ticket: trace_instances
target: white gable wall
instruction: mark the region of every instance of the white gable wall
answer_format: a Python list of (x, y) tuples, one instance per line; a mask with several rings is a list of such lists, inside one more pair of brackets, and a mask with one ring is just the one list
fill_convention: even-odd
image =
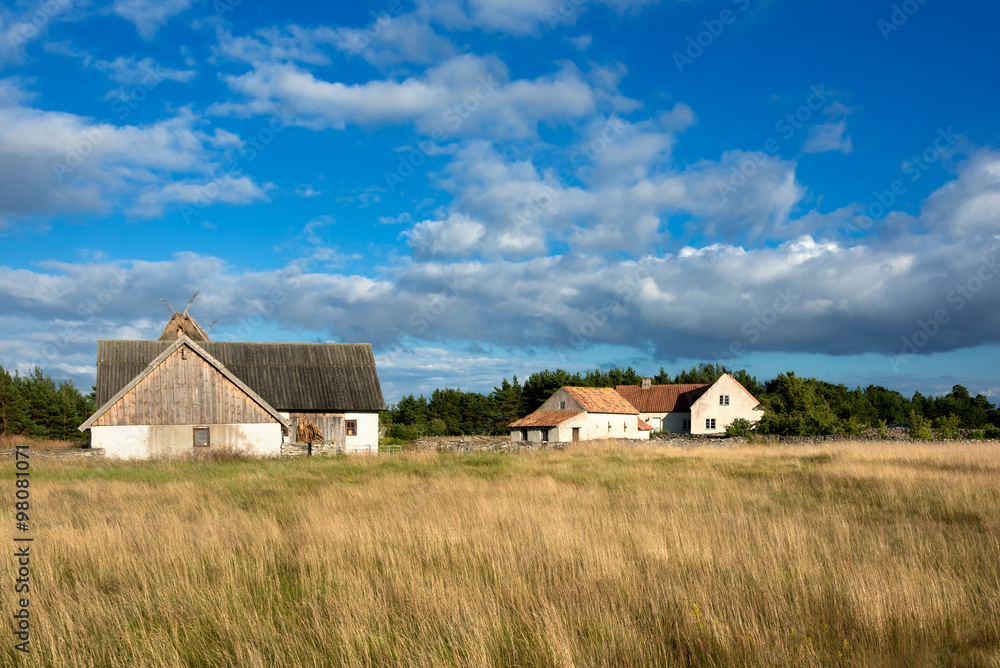
[[(759, 403), (736, 381), (728, 375), (723, 375), (698, 399), (691, 405), (691, 434), (724, 434), (727, 426), (736, 419), (743, 418), (755, 423), (760, 419), (762, 412), (753, 409)], [(706, 425), (706, 420), (715, 420), (715, 428), (713, 429)], [(720, 397), (728, 397), (728, 405), (723, 405), (720, 401)]]
[(537, 410), (540, 411), (558, 411), (562, 410), (569, 411), (580, 411), (585, 409), (578, 401), (563, 388), (560, 388), (547, 399)]

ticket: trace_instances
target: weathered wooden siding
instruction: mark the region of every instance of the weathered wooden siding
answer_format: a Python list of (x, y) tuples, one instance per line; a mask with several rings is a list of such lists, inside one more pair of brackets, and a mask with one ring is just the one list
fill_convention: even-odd
[(289, 420), (291, 424), (289, 431), (289, 440), (296, 442), (296, 433), (299, 422), (306, 419), (312, 421), (320, 430), (325, 441), (335, 442), (339, 446), (345, 445), (345, 419), (343, 414), (327, 413), (289, 413)]
[[(248, 395), (193, 351), (183, 347), (173, 353), (114, 404), (95, 422), (93, 426), (151, 425), (230, 424), (271, 423), (276, 420)], [(187, 349), (186, 357), (181, 353)]]

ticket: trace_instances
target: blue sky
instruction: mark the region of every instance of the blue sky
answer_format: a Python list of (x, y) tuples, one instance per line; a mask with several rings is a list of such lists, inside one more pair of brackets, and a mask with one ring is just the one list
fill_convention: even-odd
[(372, 342), (387, 400), (446, 386), (487, 392), (503, 378), (558, 366), (573, 371), (622, 364), (650, 373), (718, 360), (766, 379), (786, 370), (847, 384), (942, 394), (958, 382), (1000, 401), (1000, 317), (1000, 120), (995, 69), (1000, 8), (990, 2), (722, 1), (394, 0), (339, 6), (230, 0), (118, 0), (109, 2), (6, 2), (0, 24), (0, 365), (25, 372), (35, 365), (86, 388), (94, 382), (96, 338), (156, 338), (169, 316), (158, 297), (182, 309), (195, 289), (202, 293), (190, 311), (219, 340)]

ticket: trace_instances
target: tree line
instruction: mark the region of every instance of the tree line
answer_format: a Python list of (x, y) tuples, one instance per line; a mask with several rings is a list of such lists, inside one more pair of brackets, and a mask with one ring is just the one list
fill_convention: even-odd
[[(974, 397), (961, 385), (955, 385), (949, 394), (933, 397), (916, 392), (909, 398), (894, 390), (874, 385), (854, 389), (812, 378), (800, 378), (790, 371), (762, 383), (744, 370), (732, 371), (719, 364), (702, 364), (672, 375), (661, 368), (651, 381), (655, 384), (711, 384), (724, 373), (729, 373), (762, 403), (763, 415), (752, 431), (759, 434), (798, 435), (856, 434), (867, 428), (907, 423), (915, 434), (932, 426), (947, 431), (959, 429), (983, 429), (1000, 436), (1000, 411), (982, 393)], [(434, 390), (430, 397), (407, 395), (380, 415), (388, 439), (403, 441), (429, 435), (505, 434), (510, 423), (536, 410), (550, 396), (562, 386), (609, 387), (640, 384), (643, 378), (633, 367), (572, 373), (560, 369), (535, 372), (523, 381), (505, 379), (488, 395), (448, 388)], [(69, 381), (55, 382), (38, 367), (24, 377), (0, 368), (0, 433), (44, 438), (82, 440), (87, 437), (77, 427), (95, 411), (95, 394), (84, 395)], [(745, 433), (749, 425), (736, 425), (735, 433)]]
[[(982, 393), (973, 398), (963, 386), (957, 384), (948, 395), (935, 397), (923, 395), (919, 392), (908, 398), (897, 391), (874, 385), (853, 389), (813, 378), (800, 378), (791, 371), (762, 382), (744, 370), (733, 371), (720, 364), (707, 363), (671, 375), (662, 368), (652, 379), (653, 384), (710, 384), (728, 372), (762, 403), (763, 415), (753, 431), (760, 434), (803, 436), (860, 433), (864, 428), (916, 423), (919, 428), (932, 425), (949, 429), (983, 429), (1000, 430), (1000, 411)], [(614, 367), (606, 371), (600, 370), (573, 374), (561, 369), (534, 372), (521, 383), (515, 375), (512, 380), (505, 379), (489, 394), (437, 388), (430, 397), (407, 395), (381, 415), (387, 438), (402, 441), (428, 435), (505, 434), (509, 423), (534, 411), (553, 393), (562, 386), (607, 387), (641, 384), (642, 376), (631, 367), (623, 369)]]
[(27, 376), (20, 376), (16, 371), (13, 375), (0, 366), (0, 433), (7, 435), (19, 435), (55, 439), (85, 440), (87, 435), (77, 429), (94, 411), (94, 393), (83, 395), (72, 382), (67, 380), (55, 382), (37, 366)]

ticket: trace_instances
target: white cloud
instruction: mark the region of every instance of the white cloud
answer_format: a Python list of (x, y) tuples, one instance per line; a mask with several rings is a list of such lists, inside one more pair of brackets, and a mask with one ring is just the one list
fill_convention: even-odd
[(418, 5), (416, 12), (449, 29), (467, 29), (474, 28), (517, 35), (539, 35), (543, 31), (574, 25), (579, 15), (595, 6), (604, 5), (620, 13), (633, 13), (657, 0), (605, 0), (601, 2), (584, 2), (580, 0), (422, 0)]
[(486, 226), (458, 213), (444, 220), (427, 220), (416, 223), (410, 230), (404, 233), (417, 259), (436, 256), (453, 257), (468, 255), (477, 252), (486, 230)]
[(211, 135), (198, 128), (204, 121), (188, 110), (180, 110), (175, 116), (147, 125), (109, 125), (67, 113), (42, 110), (24, 105), (31, 95), (15, 81), (7, 80), (0, 84), (0, 177), (5, 185), (0, 189), (0, 218), (10, 220), (41, 214), (122, 210), (132, 215), (147, 216), (159, 215), (166, 204), (191, 202), (199, 188), (207, 188), (206, 204), (217, 202), (240, 204), (264, 198), (266, 190), (245, 177), (214, 182), (212, 177), (225, 156), (218, 146), (231, 146), (236, 136), (224, 131)]
[(982, 150), (960, 165), (958, 178), (946, 184), (931, 195), (926, 202), (922, 218), (930, 229), (958, 238), (996, 240), (1000, 235), (1000, 152), (993, 150)]
[(99, 60), (94, 63), (95, 67), (108, 73), (112, 80), (124, 86), (128, 86), (141, 84), (151, 87), (167, 80), (185, 83), (194, 78), (198, 72), (194, 70), (177, 70), (163, 67), (152, 59), (147, 57), (137, 62), (134, 57), (119, 57), (112, 61)]
[(573, 37), (567, 37), (566, 40), (579, 50), (583, 51), (589, 48), (592, 43), (592, 35), (588, 33)]
[(217, 43), (213, 48), (215, 55), (232, 60), (251, 63), (303, 63), (313, 65), (325, 65), (331, 62), (326, 48), (336, 45), (340, 40), (337, 30), (326, 27), (309, 28), (296, 25), (291, 25), (284, 29), (272, 28), (255, 31), (254, 36), (234, 36), (229, 32), (221, 29), (217, 31)]
[[(624, 251), (634, 253), (663, 246), (673, 236), (701, 236), (732, 241), (784, 240), (817, 229), (818, 224), (833, 228), (844, 223), (790, 218), (806, 192), (796, 179), (794, 163), (777, 160), (763, 154), (725, 153), (719, 162), (702, 161), (682, 170), (670, 165), (669, 154), (675, 138), (653, 123), (596, 123), (585, 131), (584, 140), (566, 150), (565, 169), (538, 170), (529, 156), (505, 159), (490, 142), (472, 141), (455, 150), (451, 163), (432, 180), (434, 186), (453, 195), (445, 217), (460, 213), (488, 227), (478, 249), (465, 246), (462, 253), (522, 257), (541, 253), (555, 241), (566, 242), (573, 250), (591, 252)], [(593, 147), (591, 137), (600, 136), (594, 128), (617, 127), (617, 136), (605, 144), (601, 154), (584, 155), (579, 146)], [(666, 229), (674, 216), (687, 218), (686, 228)], [(735, 173), (743, 178), (739, 186), (729, 185)], [(750, 179), (743, 175), (747, 164), (753, 166)]]
[(310, 185), (299, 185), (295, 190), (295, 195), (305, 198), (311, 198), (319, 196), (323, 194), (322, 191), (316, 190)]
[(529, 80), (510, 80), (506, 66), (496, 58), (465, 55), (452, 58), (418, 76), (400, 80), (374, 80), (359, 84), (347, 84), (318, 79), (310, 72), (289, 64), (263, 64), (242, 75), (225, 77), (230, 88), (246, 101), (220, 104), (214, 108), (215, 113), (268, 114), (280, 107), (291, 115), (294, 123), (315, 129), (328, 128), (343, 129), (347, 124), (370, 125), (414, 123), (420, 132), (429, 135), (437, 131), (449, 136), (488, 135), (494, 137), (528, 137), (536, 134), (538, 124), (545, 121), (564, 122), (590, 114), (595, 110), (597, 94), (581, 73), (568, 63), (559, 72)]
[(818, 124), (809, 128), (809, 133), (803, 148), (804, 153), (819, 153), (835, 151), (847, 154), (852, 152), (853, 148), (850, 136), (847, 133), (847, 123), (845, 118), (834, 122)]
[(426, 64), (447, 59), (456, 52), (449, 39), (440, 35), (424, 20), (413, 14), (390, 15), (386, 12), (366, 27), (352, 28), (341, 27), (336, 29), (336, 47), (349, 58), (360, 57), (378, 67), (388, 67), (405, 63)]
[(112, 10), (115, 14), (133, 23), (142, 38), (148, 41), (153, 39), (160, 28), (171, 18), (184, 12), (193, 4), (195, 0), (115, 0)]

